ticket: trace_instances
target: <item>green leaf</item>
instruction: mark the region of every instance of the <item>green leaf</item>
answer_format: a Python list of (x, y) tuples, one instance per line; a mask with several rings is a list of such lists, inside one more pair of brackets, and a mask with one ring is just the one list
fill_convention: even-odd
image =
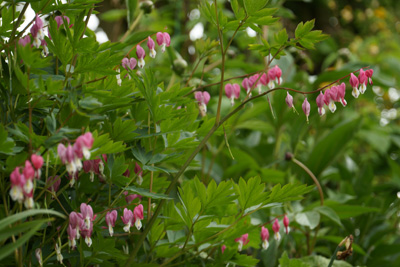
[(28, 210), (17, 213), (9, 216), (5, 218), (0, 221), (0, 231), (9, 225), (10, 225), (20, 220), (22, 220), (30, 216), (34, 216), (40, 214), (56, 215), (57, 216), (62, 218), (66, 218), (65, 215), (53, 210), (43, 209), (31, 209), (33, 210)]
[(309, 265), (304, 263), (299, 259), (289, 259), (289, 258), (286, 251), (284, 251), (284, 252), (279, 260), (280, 267), (309, 267)]
[(101, 13), (100, 18), (105, 21), (109, 22), (113, 22), (121, 19), (127, 16), (127, 10), (123, 9), (114, 9)]
[(102, 103), (98, 101), (99, 100), (93, 97), (89, 96), (90, 97), (86, 97), (80, 100), (79, 101), (79, 106), (84, 109), (88, 110), (92, 110), (96, 108), (98, 108), (102, 106)]
[(30, 230), (16, 240), (16, 242), (13, 242), (6, 245), (3, 245), (0, 250), (0, 260), (4, 259), (6, 257), (12, 253), (17, 249), (28, 241), (41, 227), (44, 223), (43, 220), (38, 220), (31, 226)]
[(288, 35), (285, 28), (283, 29), (276, 34), (275, 35), (275, 40), (277, 44), (281, 46), (285, 44), (286, 43), (288, 39)]
[(243, 0), (244, 5), (246, 12), (248, 15), (252, 15), (261, 10), (268, 2), (268, 0)]
[(233, 265), (245, 266), (254, 267), (252, 266), (257, 266), (257, 264), (259, 261), (259, 260), (250, 255), (240, 254), (236, 254), (234, 258), (228, 261), (234, 264)]
[(134, 20), (134, 15), (138, 4), (137, 2), (139, 1), (135, 0), (126, 0), (125, 3), (126, 3), (127, 11), (127, 15), (128, 27)]
[(327, 217), (338, 225), (343, 228), (343, 224), (341, 222), (339, 217), (333, 209), (327, 206), (317, 206), (319, 207), (315, 207), (313, 210), (318, 212), (323, 215)]
[(1, 123), (0, 128), (0, 153), (6, 154), (8, 155), (15, 154), (13, 153), (13, 149), (15, 146), (15, 142), (9, 136), (8, 138), (8, 134), (3, 125)]
[(336, 203), (334, 202), (326, 201), (325, 205), (331, 208), (336, 212), (340, 219), (345, 219), (358, 216), (366, 213), (375, 212), (380, 212), (379, 208), (370, 207), (355, 205), (348, 205)]
[[(310, 256), (304, 257), (297, 259), (300, 261), (304, 264), (306, 264), (302, 266), (328, 266), (330, 261), (330, 259), (324, 257), (319, 255), (313, 255), (315, 256)], [(344, 261), (338, 260), (334, 260), (332, 267), (351, 267), (352, 265)]]
[(25, 232), (33, 227), (38, 223), (44, 223), (48, 222), (52, 220), (51, 218), (46, 218), (48, 219), (43, 219), (25, 222), (9, 228), (4, 229), (0, 231), (0, 241), (5, 241), (13, 235), (18, 235), (18, 233), (22, 233)]
[(310, 228), (310, 229), (314, 229), (317, 225), (318, 226), (320, 219), (320, 215), (318, 212), (314, 211), (306, 211), (308, 212), (304, 212), (296, 214), (295, 219), (300, 225), (306, 226)]
[(340, 154), (354, 135), (358, 130), (360, 125), (361, 119), (357, 118), (358, 119), (348, 120), (343, 122), (339, 124), (329, 132), (329, 134), (320, 139), (313, 149), (306, 164), (313, 173), (318, 177), (324, 169), (332, 163)]
[(309, 192), (314, 189), (314, 186), (310, 186), (299, 184), (286, 184), (282, 189), (280, 184), (275, 185), (273, 188), (266, 203), (280, 202), (284, 202), (302, 199), (302, 195), (303, 195)]
[(142, 188), (138, 188), (134, 186), (128, 186), (130, 187), (126, 187), (125, 190), (147, 197), (154, 199), (173, 199), (166, 195), (158, 193), (149, 192), (149, 190)]
[(243, 211), (250, 207), (257, 205), (263, 202), (267, 197), (267, 193), (264, 192), (265, 184), (261, 184), (261, 180), (260, 177), (252, 177), (247, 182), (241, 177), (238, 184), (234, 184), (236, 192), (239, 196), (238, 198), (240, 207)]
[(304, 22), (300, 22), (296, 28), (295, 32), (295, 36), (296, 38), (300, 38), (304, 37), (307, 33), (311, 31), (314, 26), (315, 22), (315, 19), (308, 21), (304, 24), (302, 23)]

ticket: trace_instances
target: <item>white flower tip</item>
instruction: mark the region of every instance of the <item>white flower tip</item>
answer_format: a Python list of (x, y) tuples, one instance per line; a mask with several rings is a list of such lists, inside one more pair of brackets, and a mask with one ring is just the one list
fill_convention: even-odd
[(89, 248), (92, 244), (92, 239), (91, 238), (87, 236), (85, 239), (85, 242)]
[(135, 222), (135, 225), (138, 230), (140, 230), (142, 226), (141, 220), (137, 219)]
[(262, 247), (264, 250), (268, 249), (269, 245), (269, 244), (268, 240), (264, 240), (262, 243)]
[(281, 239), (280, 233), (278, 232), (276, 232), (274, 236), (275, 240), (278, 241)]

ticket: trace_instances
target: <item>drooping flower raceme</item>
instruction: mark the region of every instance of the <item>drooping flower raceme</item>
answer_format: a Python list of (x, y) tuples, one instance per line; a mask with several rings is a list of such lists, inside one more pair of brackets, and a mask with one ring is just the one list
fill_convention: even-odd
[(268, 229), (263, 226), (261, 228), (261, 233), (262, 247), (263, 249), (267, 249), (269, 247), (269, 243), (268, 241), (269, 237), (269, 233)]
[(307, 123), (309, 120), (308, 120), (310, 113), (310, 105), (307, 99), (306, 97), (302, 105), (303, 112), (305, 113), (307, 119)]
[(62, 163), (66, 165), (67, 171), (71, 177), (70, 186), (74, 186), (76, 174), (82, 168), (82, 164), (81, 160), (83, 157), (90, 158), (90, 150), (92, 147), (94, 140), (91, 133), (88, 132), (83, 135), (79, 136), (72, 147), (70, 143), (66, 148), (61, 142), (58, 146), (57, 151)]
[(289, 223), (289, 217), (288, 219), (287, 215), (285, 215), (283, 221), (283, 222), (285, 229), (286, 234), (289, 234), (290, 230)]
[(113, 211), (107, 212), (106, 217), (105, 219), (108, 226), (110, 236), (113, 236), (113, 227), (115, 227), (115, 223), (117, 218), (117, 211), (115, 210), (111, 210)]
[(240, 252), (242, 250), (243, 246), (247, 245), (249, 241), (248, 237), (248, 233), (244, 234), (240, 237), (235, 239), (235, 242), (238, 242), (238, 251)]
[(280, 228), (279, 222), (278, 219), (275, 219), (275, 220), (272, 226), (272, 230), (274, 231), (274, 237), (276, 241), (279, 241), (281, 237), (279, 232)]
[(144, 68), (145, 64), (144, 57), (145, 59), (145, 50), (139, 45), (137, 45), (136, 48), (136, 54), (138, 58), (138, 67), (143, 68)]
[(227, 97), (231, 100), (231, 104), (233, 107), (234, 103), (234, 99), (238, 99), (240, 95), (240, 88), (239, 84), (235, 84), (237, 83), (233, 84), (226, 84), (225, 87), (225, 93)]
[(133, 212), (134, 220), (135, 225), (138, 230), (140, 230), (142, 226), (141, 220), (145, 219), (144, 218), (143, 211), (143, 206), (144, 205), (140, 204), (139, 205), (135, 207)]
[(201, 107), (205, 114), (207, 111), (207, 105), (210, 99), (210, 94), (206, 91), (202, 92), (198, 91), (195, 94), (195, 98), (198, 102), (199, 106)]
[(166, 49), (166, 47), (169, 47), (171, 42), (169, 33), (163, 32), (158, 32), (156, 35), (156, 40), (159, 46), (161, 46), (161, 50), (163, 54), (164, 53)]

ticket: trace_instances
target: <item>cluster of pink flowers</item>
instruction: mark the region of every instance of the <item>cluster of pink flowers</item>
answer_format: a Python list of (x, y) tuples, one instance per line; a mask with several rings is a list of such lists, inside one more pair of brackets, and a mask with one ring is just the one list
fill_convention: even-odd
[(198, 91), (196, 92), (195, 93), (195, 98), (197, 101), (199, 106), (204, 113), (208, 112), (207, 111), (207, 105), (210, 99), (210, 94), (206, 91), (202, 92)]
[(43, 165), (43, 158), (39, 155), (33, 154), (31, 157), (31, 161), (27, 160), (25, 162), (25, 167), (16, 167), (10, 176), (11, 186), (10, 195), (13, 201), (17, 201), (20, 203), (24, 202), (25, 207), (29, 209), (34, 208), (33, 192), (34, 194), (34, 183), (33, 178), (40, 179), (41, 173), (41, 168)]
[[(44, 24), (42, 20), (39, 16), (40, 15), (36, 15), (34, 22), (30, 30), (31, 35), (33, 40), (32, 43), (32, 47), (40, 48), (41, 45), (43, 49), (43, 55), (46, 56), (48, 55), (49, 51), (47, 46), (47, 42), (45, 41)], [(69, 25), (70, 23), (70, 19), (66, 16), (60, 17), (62, 16), (56, 16), (55, 18), (58, 28), (64, 23), (64, 19)], [(27, 35), (23, 37), (18, 41), (18, 45), (25, 46), (31, 43), (31, 36)], [(48, 36), (50, 40), (51, 38), (50, 33), (48, 31)], [(72, 24), (68, 27), (72, 27), (73, 25)]]
[(57, 151), (62, 163), (66, 165), (67, 171), (71, 178), (70, 185), (73, 186), (76, 178), (78, 170), (82, 169), (82, 158), (90, 159), (90, 150), (92, 147), (94, 140), (91, 133), (87, 132), (77, 138), (75, 143), (72, 147), (70, 143), (66, 148), (61, 142), (58, 146)]
[[(282, 83), (282, 71), (277, 64), (266, 73), (253, 75), (248, 78), (243, 79), (242, 86), (246, 90), (246, 95), (251, 96), (251, 92), (256, 86), (260, 95), (262, 92), (262, 86), (268, 86), (269, 89), (273, 89), (275, 87), (275, 83), (280, 84)], [(236, 83), (233, 84), (229, 83), (225, 85), (225, 93), (228, 99), (230, 100), (233, 107), (235, 99), (239, 99), (240, 93), (240, 85)], [(202, 92), (198, 91), (195, 94), (195, 98), (204, 114), (207, 110), (207, 105), (210, 99), (210, 95), (207, 91)]]
[(251, 76), (248, 78), (243, 79), (242, 84), (242, 85), (246, 91), (246, 95), (247, 93), (250, 97), (251, 95), (251, 90), (257, 87), (260, 95), (262, 92), (262, 86), (268, 86), (269, 89), (273, 89), (275, 87), (275, 83), (280, 84), (282, 83), (282, 72), (278, 65), (275, 65), (275, 66), (269, 69), (267, 73), (263, 73), (260, 78), (260, 74), (256, 74)]
[[(344, 107), (348, 104), (345, 99), (346, 85), (343, 81), (340, 85), (333, 86), (325, 91), (324, 94), (321, 90), (316, 100), (319, 115), (322, 116), (325, 114), (325, 110), (324, 106), (326, 105), (333, 114), (336, 110), (336, 106), (335, 102), (340, 102)], [(352, 95), (356, 98), (358, 98), (359, 94), (364, 94), (367, 86), (368, 82), (372, 85), (372, 80), (373, 70), (371, 69), (366, 70), (360, 69), (358, 79), (352, 72), (350, 75), (350, 84), (353, 88)], [(307, 118), (307, 123), (310, 113), (311, 107), (306, 96), (302, 104), (302, 108)], [(289, 108), (294, 108), (293, 101), (293, 97), (287, 91), (287, 95), (285, 100)]]
[[(133, 70), (136, 66), (136, 65), (140, 68), (144, 68), (145, 64), (144, 57), (145, 59), (146, 53), (139, 43), (136, 47), (136, 51), (137, 61), (134, 57), (129, 58), (127, 57), (123, 58), (121, 63), (122, 67), (128, 71)], [(162, 53), (165, 53), (165, 48), (170, 46), (171, 41), (170, 36), (167, 32), (158, 32), (156, 35), (156, 40), (158, 44), (161, 48)], [(149, 53), (150, 57), (155, 58), (156, 55), (155, 44), (154, 40), (148, 35), (147, 42), (147, 46), (150, 51)], [(120, 75), (120, 71), (121, 70), (117, 69), (118, 74), (116, 75), (118, 85), (121, 86), (122, 82)]]
[(80, 236), (85, 237), (85, 243), (90, 247), (92, 243), (91, 237), (93, 230), (93, 222), (97, 216), (93, 214), (93, 210), (91, 206), (83, 202), (80, 206), (80, 213), (75, 212), (71, 212), (69, 216), (69, 224), (67, 230), (69, 241), (69, 245), (73, 250), (76, 246), (76, 240), (79, 240)]
[[(100, 179), (104, 179), (104, 161), (103, 163), (102, 159), (95, 159), (93, 160), (89, 160), (83, 161), (83, 169), (85, 173), (89, 173), (90, 175), (90, 181), (93, 182), (94, 180), (94, 175), (96, 174)], [(107, 156), (108, 155), (104, 154), (102, 156), (105, 162), (107, 162)]]
[[(262, 225), (260, 236), (261, 234), (262, 248), (266, 250), (269, 246), (269, 233), (268, 228), (263, 227)], [(249, 243), (248, 233), (246, 233), (239, 237), (234, 240), (238, 243), (238, 251), (241, 251), (245, 245)], [(281, 238), (279, 231), (280, 231), (280, 227), (279, 220), (277, 219), (276, 218), (272, 226), (272, 230), (274, 231), (274, 237), (276, 241), (279, 241)], [(284, 224), (286, 234), (289, 234), (290, 230), (289, 225), (289, 220), (287, 216), (285, 214), (283, 221), (283, 226)], [(223, 254), (226, 248), (226, 245), (222, 245), (221, 250)]]
[(144, 205), (140, 204), (134, 208), (133, 212), (130, 210), (126, 208), (124, 209), (123, 214), (124, 215), (120, 217), (125, 225), (122, 229), (126, 232), (130, 232), (130, 229), (134, 224), (138, 230), (140, 230), (142, 226), (141, 220), (145, 219), (144, 218), (143, 211), (143, 206)]

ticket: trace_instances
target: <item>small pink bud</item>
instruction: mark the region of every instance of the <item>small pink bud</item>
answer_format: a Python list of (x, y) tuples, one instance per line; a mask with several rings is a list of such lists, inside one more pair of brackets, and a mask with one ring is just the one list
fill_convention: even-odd
[(149, 55), (151, 56), (149, 57), (155, 58), (156, 54), (155, 47), (155, 43), (151, 37), (149, 36), (148, 35), (148, 40), (147, 45), (150, 51)]
[(35, 174), (34, 168), (33, 168), (31, 164), (27, 159), (25, 162), (25, 166), (23, 172), (25, 179), (30, 179), (34, 178)]
[(49, 177), (47, 183), (48, 187), (48, 191), (49, 190), (55, 193), (57, 192), (61, 183), (61, 181), (60, 177), (56, 175), (57, 176), (51, 176)]
[(359, 87), (359, 81), (357, 77), (352, 73), (349, 75), (351, 76), (350, 79), (350, 85), (351, 85), (353, 89), (352, 93), (353, 97), (358, 98), (359, 94), (358, 85)]
[(113, 227), (115, 227), (115, 223), (117, 218), (117, 212), (118, 211), (114, 210), (110, 212), (107, 212), (106, 217), (106, 222), (109, 228), (110, 237), (111, 236), (113, 236)]
[(43, 160), (42, 156), (34, 154), (32, 154), (31, 159), (32, 163), (36, 170), (40, 169), (43, 165)]
[(223, 254), (226, 249), (226, 245), (222, 245), (221, 248), (221, 253)]
[(248, 233), (245, 234), (244, 233), (241, 237), (234, 239), (236, 240), (234, 241), (239, 243), (238, 246), (238, 251), (241, 251), (243, 247), (243, 246), (247, 245), (249, 241), (248, 237)]
[(144, 60), (145, 56), (145, 52), (143, 48), (139, 45), (137, 45), (136, 50), (136, 54), (138, 58), (138, 67), (143, 68), (145, 66), (145, 62)]
[(143, 206), (144, 205), (140, 204), (139, 205), (135, 207), (133, 212), (134, 218), (134, 222), (137, 229), (140, 230), (142, 226), (141, 220), (145, 219), (144, 218), (143, 211)]
[(325, 110), (323, 106), (324, 106), (325, 102), (324, 104), (324, 95), (321, 90), (320, 93), (316, 99), (317, 104), (318, 108), (318, 111), (321, 117), (322, 116), (325, 114)]
[(287, 95), (285, 100), (287, 105), (288, 105), (289, 108), (294, 108), (293, 102), (293, 98), (289, 93), (288, 91), (287, 94)]
[(277, 241), (281, 240), (280, 239), (280, 235), (279, 233), (280, 227), (278, 219), (275, 219), (274, 224), (272, 226), (272, 230), (273, 230), (275, 234), (274, 235), (276, 236), (274, 236)]
[(339, 101), (341, 102), (343, 106), (346, 106), (347, 104), (346, 100), (344, 99), (346, 90), (346, 86), (344, 82), (343, 82), (336, 88), (338, 88), (338, 92), (337, 93)]
[(304, 112), (307, 118), (307, 122), (310, 120), (308, 120), (310, 113), (310, 105), (307, 99), (306, 97), (302, 105), (303, 112)]
[(198, 91), (195, 94), (195, 98), (198, 102), (199, 105), (203, 108), (205, 112), (207, 111), (207, 107), (206, 107), (210, 99), (210, 94), (206, 91), (202, 92)]
[(121, 217), (122, 220), (125, 225), (123, 228), (124, 231), (126, 232), (130, 232), (130, 229), (133, 223), (133, 213), (132, 211), (125, 208), (122, 216)]
[(24, 36), (26, 37), (21, 38), (18, 42), (18, 44), (24, 47), (31, 42), (30, 36), (28, 35)]
[(262, 225), (261, 231), (261, 235), (262, 245), (263, 249), (267, 249), (269, 247), (269, 243), (268, 241), (269, 237), (269, 233), (268, 229), (263, 226)]
[(287, 216), (288, 215), (285, 215), (283, 221), (283, 222), (285, 229), (287, 235), (290, 231), (289, 224), (289, 220)]
[(372, 79), (373, 71), (374, 73), (373, 69), (369, 69), (365, 71), (365, 73), (369, 80), (370, 85), (371, 85), (373, 84)]
[(368, 78), (365, 71), (362, 69), (360, 69), (358, 79), (360, 84), (360, 88), (359, 89), (361, 94), (364, 94), (366, 90), (366, 87), (368, 83)]

